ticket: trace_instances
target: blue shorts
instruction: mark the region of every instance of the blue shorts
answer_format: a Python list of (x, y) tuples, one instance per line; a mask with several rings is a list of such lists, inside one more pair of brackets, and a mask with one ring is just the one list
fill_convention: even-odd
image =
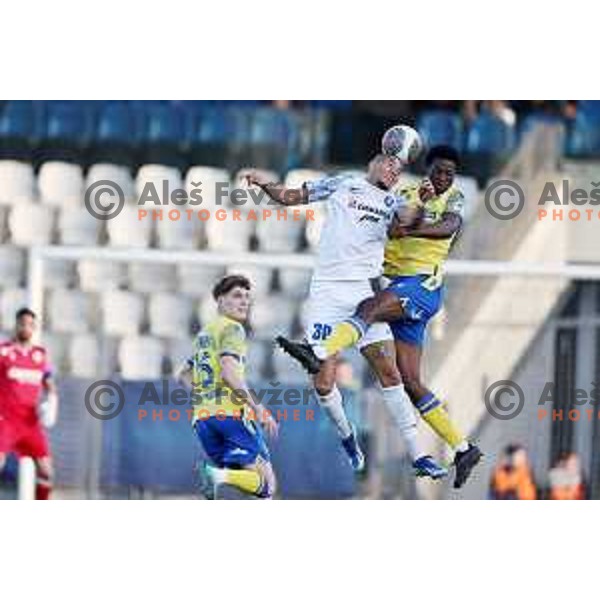
[(434, 289), (429, 289), (422, 284), (431, 278), (427, 275), (418, 275), (416, 276), (400, 276), (393, 278), (386, 290), (393, 292), (401, 302), (406, 316), (398, 320), (389, 323), (394, 339), (413, 345), (420, 346), (424, 343), (426, 327), (431, 318), (438, 312), (441, 306), (443, 297), (443, 284)]
[(262, 457), (265, 461), (270, 462), (270, 456), (261, 430), (255, 422), (241, 418), (231, 417), (219, 417), (213, 416), (206, 419), (198, 419), (194, 425), (194, 429), (207, 455), (219, 468), (230, 467), (243, 467), (255, 462), (258, 457)]

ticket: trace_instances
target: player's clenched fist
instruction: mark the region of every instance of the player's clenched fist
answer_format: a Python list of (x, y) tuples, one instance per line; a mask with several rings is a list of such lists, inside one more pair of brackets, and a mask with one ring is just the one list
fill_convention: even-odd
[(426, 178), (422, 181), (418, 191), (419, 197), (422, 202), (426, 202), (432, 198), (436, 195), (435, 189), (430, 179)]
[(271, 181), (263, 175), (255, 171), (251, 171), (251, 172), (245, 175), (246, 180), (248, 185), (264, 186)]

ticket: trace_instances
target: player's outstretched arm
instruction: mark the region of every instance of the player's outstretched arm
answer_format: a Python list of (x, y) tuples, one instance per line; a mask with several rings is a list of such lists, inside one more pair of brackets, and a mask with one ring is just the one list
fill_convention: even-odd
[(270, 181), (254, 171), (245, 176), (249, 185), (255, 185), (260, 188), (272, 199), (281, 204), (288, 206), (303, 204), (308, 203), (308, 193), (305, 187), (299, 188), (289, 188), (282, 184)]

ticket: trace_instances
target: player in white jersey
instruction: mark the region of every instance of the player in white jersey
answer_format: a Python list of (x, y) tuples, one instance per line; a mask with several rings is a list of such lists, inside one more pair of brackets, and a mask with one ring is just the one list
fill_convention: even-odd
[[(316, 263), (310, 286), (306, 338), (308, 344), (319, 345), (329, 336), (335, 325), (352, 315), (357, 304), (372, 294), (375, 283), (382, 271), (384, 248), (390, 225), (395, 218), (404, 221), (410, 218), (409, 208), (389, 191), (397, 182), (402, 170), (402, 163), (395, 157), (381, 154), (374, 157), (369, 164), (366, 178), (354, 176), (324, 178), (315, 182), (308, 182), (298, 189), (290, 189), (280, 184), (269, 182), (254, 172), (247, 176), (248, 182), (261, 188), (274, 200), (287, 206), (322, 201), (327, 202), (328, 214), (321, 234)], [(393, 340), (389, 326), (384, 322), (371, 327), (361, 342), (359, 349), (377, 376), (383, 396), (405, 441), (417, 476), (427, 476), (435, 479), (445, 476), (447, 471), (419, 450), (416, 438), (416, 415), (403, 387), (400, 375), (395, 363)], [(313, 381), (319, 403), (335, 425), (353, 468), (358, 472), (364, 468), (364, 458), (356, 439), (354, 428), (345, 414), (341, 394), (335, 382), (336, 357), (331, 357), (315, 377)], [(284, 350), (289, 351), (290, 343), (280, 336), (277, 340)]]

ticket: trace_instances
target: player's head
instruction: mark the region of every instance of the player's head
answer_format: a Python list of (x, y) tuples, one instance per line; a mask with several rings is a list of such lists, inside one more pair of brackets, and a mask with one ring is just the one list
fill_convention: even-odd
[(442, 194), (450, 188), (454, 181), (455, 176), (460, 164), (460, 156), (457, 150), (451, 146), (443, 145), (438, 145), (431, 148), (428, 152), (426, 158), (426, 165), (428, 169), (428, 176), (434, 187), (437, 195)]
[(27, 342), (31, 340), (36, 326), (36, 314), (30, 309), (26, 307), (17, 310), (15, 317), (15, 336), (18, 341), (23, 342)]
[(247, 319), (250, 306), (250, 297), (251, 283), (248, 278), (242, 275), (228, 275), (217, 282), (212, 291), (214, 299), (217, 303), (219, 312), (238, 321), (243, 322)]
[(396, 156), (381, 154), (377, 154), (369, 163), (367, 177), (370, 182), (386, 190), (391, 189), (398, 181), (402, 172), (403, 166), (402, 162)]

